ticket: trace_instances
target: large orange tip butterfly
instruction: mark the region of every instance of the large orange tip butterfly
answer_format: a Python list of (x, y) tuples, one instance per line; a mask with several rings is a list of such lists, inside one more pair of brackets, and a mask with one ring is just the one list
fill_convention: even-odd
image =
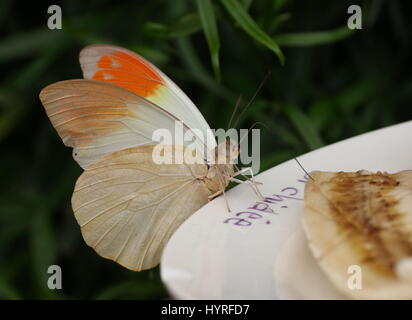
[[(62, 81), (49, 85), (41, 91), (40, 97), (49, 118), (65, 145), (73, 148), (73, 157), (84, 170), (76, 183), (72, 198), (72, 207), (85, 242), (101, 256), (115, 261), (126, 268), (137, 271), (155, 267), (159, 263), (163, 247), (179, 225), (193, 213), (215, 196), (223, 193), (230, 180), (236, 175), (232, 162), (211, 165), (204, 160), (202, 147), (217, 154), (223, 149), (237, 149), (237, 144), (229, 139), (224, 146), (218, 146), (209, 126), (195, 105), (165, 74), (139, 55), (123, 48), (109, 45), (92, 45), (83, 49), (80, 54), (80, 62), (84, 79)], [(192, 164), (184, 163), (158, 164), (153, 161), (152, 154), (157, 143), (152, 140), (153, 131), (161, 127), (174, 133), (176, 120), (183, 122), (185, 130), (200, 129), (204, 134), (197, 153), (201, 159)], [(175, 150), (186, 150), (190, 146), (174, 145)]]

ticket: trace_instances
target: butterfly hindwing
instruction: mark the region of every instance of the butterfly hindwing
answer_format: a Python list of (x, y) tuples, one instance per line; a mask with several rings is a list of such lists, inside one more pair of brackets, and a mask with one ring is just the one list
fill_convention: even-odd
[[(142, 146), (116, 152), (98, 160), (86, 169), (78, 180), (72, 198), (72, 206), (86, 243), (95, 249), (98, 254), (104, 257), (115, 261), (129, 269), (137, 271), (154, 267), (159, 263), (161, 254), (164, 246), (172, 234), (180, 224), (194, 212), (206, 203), (211, 192), (206, 186), (202, 179), (206, 176), (208, 168), (205, 164), (177, 164), (159, 165), (154, 163), (152, 159), (153, 146)], [(175, 145), (177, 152), (184, 149)]]

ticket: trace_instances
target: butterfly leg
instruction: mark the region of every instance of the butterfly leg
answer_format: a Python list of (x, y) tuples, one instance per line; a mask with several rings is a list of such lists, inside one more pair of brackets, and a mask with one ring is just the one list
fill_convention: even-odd
[(208, 196), (209, 200), (211, 200), (222, 193), (223, 192), (219, 190), (219, 191), (213, 194)]
[(249, 172), (249, 173), (252, 178), (248, 179), (251, 183), (255, 189), (258, 196), (261, 200), (264, 200), (264, 197), (257, 186), (259, 184), (264, 184), (260, 182), (254, 180), (254, 175), (253, 171), (251, 167), (247, 167), (245, 168), (244, 168), (240, 171), (244, 171), (240, 174), (246, 178), (243, 173)]
[[(257, 186), (257, 184), (263, 184), (260, 182), (258, 182), (253, 179), (254, 177), (252, 169), (250, 167), (246, 167), (234, 173), (230, 180), (237, 183), (248, 184), (260, 200), (264, 200), (264, 197), (260, 191)], [(233, 178), (239, 175), (241, 175), (247, 179), (246, 181), (240, 180), (241, 179), (237, 179)], [(248, 178), (243, 174), (248, 173), (250, 174), (252, 178)]]
[(232, 212), (231, 211), (228, 201), (225, 191), (225, 190), (222, 186), (222, 190), (220, 190), (213, 194), (208, 196), (208, 200), (210, 201), (211, 200), (215, 197), (221, 194), (223, 194), (228, 212)]
[(260, 192), (256, 187), (253, 182), (248, 180), (246, 181), (235, 178), (231, 177), (233, 178), (230, 178), (230, 181), (235, 182), (241, 184), (245, 184), (249, 185), (259, 199), (263, 201), (264, 199), (263, 195)]
[(223, 194), (225, 201), (228, 212), (230, 213), (231, 211), (229, 204), (224, 188), (222, 189), (223, 193)]
[[(263, 183), (253, 180), (254, 176), (252, 169), (249, 167), (247, 167), (240, 170), (236, 171), (232, 177), (237, 177), (235, 176), (241, 175), (247, 179), (255, 184), (263, 184)], [(248, 178), (243, 174), (247, 173), (248, 171), (250, 176), (251, 174), (252, 178)]]

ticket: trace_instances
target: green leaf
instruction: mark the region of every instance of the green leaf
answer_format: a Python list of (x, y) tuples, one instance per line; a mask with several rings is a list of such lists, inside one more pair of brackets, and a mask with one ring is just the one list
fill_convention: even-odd
[(253, 0), (241, 0), (242, 4), (244, 7), (247, 12), (250, 8), (252, 4)]
[(0, 108), (0, 141), (2, 141), (18, 124), (20, 120), (25, 114), (27, 107), (20, 99), (15, 96), (11, 96), (8, 93), (0, 91), (0, 104), (3, 108)]
[(310, 46), (327, 44), (339, 41), (344, 39), (350, 36), (354, 32), (346, 26), (343, 27), (336, 29), (328, 31), (310, 32), (298, 33), (294, 33), (280, 34), (274, 37), (275, 41), (282, 46)]
[(116, 284), (105, 289), (93, 298), (97, 300), (122, 299), (128, 298), (139, 299), (154, 299), (162, 295), (163, 287), (159, 283), (149, 279), (148, 280), (140, 279), (138, 283), (130, 281), (124, 283)]
[(157, 66), (165, 65), (169, 62), (170, 58), (170, 57), (167, 52), (164, 51), (159, 48), (155, 48), (151, 46), (149, 46), (143, 45), (139, 43), (139, 44), (132, 46), (130, 46), (130, 50), (139, 54), (146, 58)]
[(4, 277), (0, 276), (0, 299), (14, 300), (21, 299), (21, 298), (18, 293), (13, 287), (9, 285)]
[(270, 153), (262, 158), (260, 172), (261, 172), (272, 167), (285, 161), (291, 159), (292, 155), (290, 151), (288, 150), (284, 150), (280, 149), (282, 150), (277, 150), (274, 152)]
[(43, 49), (63, 35), (61, 32), (54, 30), (50, 30), (46, 28), (41, 28), (33, 31), (21, 33), (16, 34), (5, 39), (0, 42), (0, 62), (3, 62), (11, 60), (22, 57), (26, 57)]
[(240, 2), (236, 0), (220, 0), (226, 8), (229, 13), (243, 29), (246, 32), (256, 40), (274, 52), (277, 56), (279, 60), (282, 65), (284, 64), (284, 56), (276, 41), (271, 38), (266, 32), (264, 32), (250, 16)]
[(190, 72), (187, 76), (191, 76), (198, 82), (215, 94), (228, 100), (229, 102), (233, 97), (230, 91), (229, 91), (221, 85), (217, 83), (207, 72), (204, 67), (201, 61), (197, 55), (188, 37), (181, 37), (177, 39), (176, 43), (179, 50), (179, 56), (183, 64)]
[(8, 17), (10, 12), (11, 6), (11, 1), (9, 0), (2, 0), (0, 3), (0, 23), (3, 23), (3, 20)]
[(373, 98), (378, 96), (382, 89), (385, 85), (380, 78), (369, 78), (363, 79), (359, 81), (353, 82), (347, 87), (334, 97), (334, 101), (338, 105), (340, 110), (341, 110), (347, 114), (351, 114), (357, 109), (358, 109)]
[(285, 6), (289, 0), (273, 0), (274, 2), (274, 13), (276, 13), (280, 11)]
[(331, 119), (336, 119), (337, 114), (335, 106), (329, 99), (326, 98), (315, 101), (309, 106), (307, 114), (312, 124), (318, 131), (324, 128), (327, 124), (331, 122)]
[(46, 50), (44, 49), (26, 65), (24, 66), (15, 78), (10, 81), (14, 89), (24, 89), (33, 85), (36, 80), (59, 55), (68, 47), (68, 43), (61, 39), (57, 39), (54, 43), (49, 45)]
[(273, 18), (270, 24), (270, 32), (273, 32), (277, 30), (281, 25), (287, 21), (292, 17), (291, 13), (282, 13)]
[(55, 242), (56, 240), (52, 230), (52, 226), (49, 212), (42, 209), (37, 209), (33, 214), (30, 238), (32, 254), (33, 254), (33, 265), (36, 278), (35, 280), (37, 285), (38, 293), (49, 298), (55, 297), (56, 292), (54, 290), (50, 290), (47, 286), (47, 281), (48, 277), (47, 270), (50, 265), (56, 264), (56, 249)]
[(10, 200), (4, 198), (0, 200), (0, 225), (3, 227), (0, 227), (0, 241), (2, 244), (14, 241), (18, 238), (21, 233), (25, 232), (27, 228), (30, 224), (30, 220), (31, 216), (30, 211), (24, 201)]
[(216, 23), (216, 19), (213, 6), (210, 0), (197, 0), (197, 4), (200, 18), (202, 25), (208, 44), (210, 52), (213, 69), (216, 77), (219, 82), (221, 77), (220, 70), (219, 56), (220, 42), (219, 35)]
[(187, 36), (200, 31), (202, 27), (200, 19), (198, 13), (191, 13), (183, 16), (176, 21), (172, 23), (168, 24), (164, 24), (153, 22), (149, 22), (145, 23), (143, 27), (146, 34), (157, 37), (162, 38), (171, 38), (183, 36)]
[(295, 127), (299, 132), (302, 137), (310, 149), (316, 149), (322, 147), (324, 144), (320, 136), (312, 124), (310, 120), (300, 109), (293, 105), (287, 105), (285, 108), (286, 113)]

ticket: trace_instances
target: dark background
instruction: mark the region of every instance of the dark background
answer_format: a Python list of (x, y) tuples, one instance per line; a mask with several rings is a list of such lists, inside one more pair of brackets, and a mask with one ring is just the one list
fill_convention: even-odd
[[(195, 102), (212, 128), (226, 128), (237, 98), (242, 94), (244, 103), (251, 98), (268, 71), (272, 70), (271, 76), (254, 102), (239, 121), (238, 127), (247, 128), (257, 121), (265, 122), (270, 129), (262, 128), (262, 171), (296, 155), (355, 135), (411, 119), (410, 102), (412, 98), (411, 49), (412, 12), (410, 1), (390, 0), (351, 1), (243, 0), (238, 2), (261, 29), (281, 47), (286, 63), (281, 67), (278, 57), (253, 34), (221, 1), (212, 1), (218, 34), (203, 26), (196, 1), (183, 0), (119, 1), (72, 1), (34, 2), (28, 7), (29, 2), (1, 0), (0, 6), (0, 298), (10, 299), (87, 298), (166, 298), (168, 294), (161, 283), (158, 269), (134, 273), (98, 256), (83, 241), (71, 210), (70, 199), (74, 184), (81, 171), (71, 156), (71, 149), (65, 147), (52, 127), (38, 99), (38, 93), (46, 85), (61, 80), (82, 77), (77, 55), (83, 46), (93, 43), (110, 43), (120, 45), (142, 54), (169, 75)], [(347, 9), (350, 4), (360, 4), (363, 10), (363, 29), (352, 33), (345, 27), (348, 18)], [(63, 270), (63, 290), (48, 290), (47, 285), (47, 266), (59, 264)], [(63, 30), (47, 29), (47, 7), (52, 4), (60, 4), (63, 14)], [(205, 32), (210, 32), (219, 45), (220, 68), (213, 68)], [(205, 20), (214, 23), (209, 14)]]

